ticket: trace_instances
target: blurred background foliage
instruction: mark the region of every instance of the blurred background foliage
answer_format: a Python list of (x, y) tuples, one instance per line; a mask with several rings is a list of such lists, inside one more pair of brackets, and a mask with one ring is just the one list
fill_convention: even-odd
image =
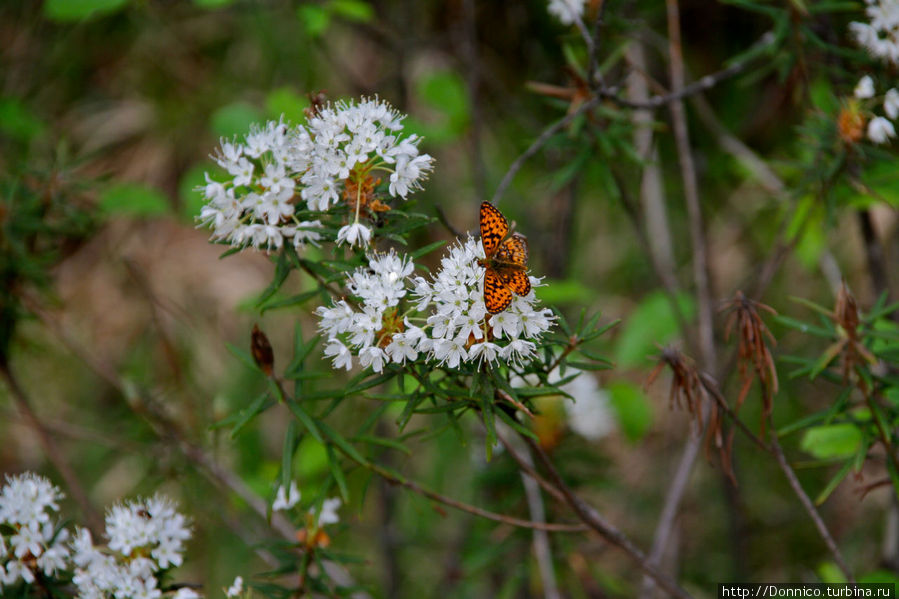
[[(182, 448), (185, 441), (206, 449), (262, 497), (273, 498), (286, 426), (283, 411), (270, 410), (235, 434), (214, 424), (244, 408), (267, 389), (263, 375), (240, 360), (255, 321), (268, 333), (281, 366), (290, 360), (295, 326), (310, 337), (316, 323), (302, 310), (257, 311), (256, 301), (273, 274), (266, 255), (247, 251), (223, 259), (192, 222), (203, 201), (197, 191), (219, 138), (243, 134), (253, 122), (274, 118), (301, 120), (308, 93), (323, 90), (332, 98), (379, 95), (410, 115), (406, 128), (426, 137), (421, 148), (438, 159), (431, 181), (415, 198), (424, 213), (442, 212), (455, 229), (475, 231), (478, 202), (489, 198), (508, 167), (545, 126), (568, 111), (584, 56), (578, 35), (549, 17), (543, 0), (265, 1), (44, 0), (0, 5), (0, 271), (2, 277), (0, 353), (82, 483), (95, 509), (122, 497), (163, 490), (194, 518), (195, 536), (178, 580), (200, 581), (211, 591), (267, 567), (252, 547), (273, 535), (242, 499), (218, 487)], [(881, 147), (841, 145), (837, 119), (860, 73), (874, 69), (847, 37), (847, 23), (863, 14), (860, 2), (686, 1), (680, 6), (685, 57), (690, 78), (717, 71), (772, 30), (777, 42), (752, 60), (750, 69), (687, 103), (709, 246), (713, 298), (721, 300), (758, 284), (761, 266), (777, 255), (762, 299), (784, 316), (811, 320), (809, 310), (787, 299), (795, 295), (832, 307), (838, 282), (844, 276), (864, 311), (898, 284), (895, 267), (873, 277), (865, 243), (880, 242), (885, 265), (895, 264), (899, 180), (893, 154)], [(518, 174), (500, 207), (530, 239), (533, 273), (548, 277), (540, 298), (573, 316), (586, 309), (623, 322), (599, 343), (616, 368), (599, 374), (616, 416), (617, 432), (595, 443), (559, 429), (551, 451), (571, 482), (644, 547), (648, 545), (689, 425), (689, 415), (669, 409), (666, 382), (642, 388), (660, 345), (685, 339), (679, 318), (692, 323), (697, 307), (689, 291), (678, 295), (676, 313), (655, 274), (632, 218), (645, 161), (635, 149), (633, 112), (610, 102), (558, 134)], [(528, 532), (433, 508), (429, 501), (357, 472), (349, 473), (350, 497), (331, 549), (360, 559), (349, 571), (377, 597), (528, 597), (540, 591)], [(734, 454), (735, 488), (714, 461), (697, 466), (678, 522), (675, 560), (682, 583), (698, 596), (712, 596), (717, 581), (836, 580), (841, 576), (773, 460), (737, 436)], [(888, 487), (858, 492), (877, 477), (861, 467), (829, 489), (828, 482), (862, 441), (853, 424), (831, 424), (792, 431), (782, 439), (810, 496), (826, 491), (821, 511), (857, 574), (890, 578), (898, 565), (896, 500)], [(463, 440), (445, 427), (410, 441), (412, 454), (385, 451), (383, 461), (413, 479), (458, 499), (520, 514), (524, 501), (517, 466), (501, 453), (485, 463), (482, 433), (472, 426)], [(627, 54), (639, 45), (646, 75), (667, 82), (664, 4), (612, 0), (605, 13), (602, 72), (617, 79), (636, 69)], [(570, 597), (634, 596), (640, 580), (620, 555), (592, 537), (560, 535), (553, 538), (560, 585)], [(690, 242), (675, 149), (665, 109), (654, 114), (660, 189), (672, 235), (666, 263), (686, 290), (690, 290)], [(62, 484), (8, 387), (0, 399), (0, 471), (40, 470)], [(839, 381), (790, 379), (790, 366), (778, 361), (782, 389), (775, 399), (774, 422), (784, 427), (833, 404), (841, 392)], [(306, 436), (292, 465), (305, 497), (328, 493), (329, 467), (324, 447)], [(767, 320), (778, 342), (775, 357), (824, 351), (828, 341), (812, 341), (790, 322)], [(134, 407), (148, 393), (174, 417), (177, 435)], [(741, 414), (754, 429), (762, 411), (753, 390)], [(386, 411), (378, 434), (395, 434), (398, 412)], [(339, 424), (361, 423), (368, 411), (334, 414)], [(299, 276), (280, 291), (286, 297), (312, 286)], [(452, 236), (435, 225), (419, 245)], [(731, 396), (740, 386), (732, 372), (720, 381)], [(330, 375), (330, 365), (315, 358), (312, 368)]]

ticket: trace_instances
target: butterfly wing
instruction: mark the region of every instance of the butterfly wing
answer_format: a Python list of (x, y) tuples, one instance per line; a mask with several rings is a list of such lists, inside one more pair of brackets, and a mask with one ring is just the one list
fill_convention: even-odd
[(511, 304), (512, 298), (512, 292), (508, 287), (499, 274), (492, 268), (486, 268), (484, 279), (484, 300), (487, 311), (493, 315), (504, 310)]
[(509, 289), (519, 296), (527, 296), (531, 290), (531, 286), (530, 279), (526, 271), (522, 270), (511, 270), (502, 274), (503, 281)]
[(481, 239), (486, 258), (490, 258), (496, 251), (500, 244), (507, 235), (509, 231), (509, 227), (508, 222), (501, 212), (491, 204), (487, 202), (483, 202), (480, 207), (479, 220)]
[(525, 236), (518, 233), (515, 233), (508, 239), (503, 242), (496, 258), (507, 264), (526, 269), (528, 264), (528, 257), (529, 257), (527, 240)]

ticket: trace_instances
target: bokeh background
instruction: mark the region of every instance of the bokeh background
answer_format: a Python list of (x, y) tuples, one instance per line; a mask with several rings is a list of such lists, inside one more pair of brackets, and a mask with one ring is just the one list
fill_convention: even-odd
[[(578, 79), (571, 66), (580, 37), (549, 16), (544, 1), (388, 0), (262, 1), (48, 0), (0, 5), (0, 165), (5, 357), (35, 412), (48, 429), (97, 510), (123, 497), (165, 491), (193, 518), (195, 534), (177, 579), (199, 582), (211, 591), (268, 568), (252, 546), (276, 537), (244, 500), (215, 483), (183, 445), (199, 446), (261, 498), (273, 497), (286, 423), (283, 411), (271, 410), (235, 436), (215, 425), (266, 391), (266, 380), (228, 348), (247, 351), (254, 322), (267, 332), (282, 366), (288, 362), (295, 326), (311, 335), (316, 325), (306, 306), (258, 314), (255, 302), (272, 277), (273, 262), (262, 252), (245, 251), (226, 257), (193, 222), (203, 202), (197, 191), (219, 139), (245, 133), (251, 123), (280, 117), (300, 121), (310, 92), (324, 91), (334, 99), (378, 95), (409, 115), (405, 127), (426, 137), (420, 147), (437, 159), (427, 188), (413, 196), (418, 208), (462, 231), (475, 231), (478, 203), (490, 197), (508, 167), (544, 128), (569, 110)], [(610, 405), (613, 432), (590, 441), (555, 421), (547, 442), (572, 483), (643, 547), (649, 546), (665, 492), (689, 431), (689, 416), (669, 407), (667, 374), (645, 389), (658, 344), (681, 341), (682, 333), (628, 213), (640, 195), (641, 168), (633, 156), (633, 113), (609, 105), (591, 138), (568, 128), (525, 164), (500, 206), (530, 240), (532, 272), (548, 279), (540, 298), (574, 317), (583, 309), (622, 321), (599, 345), (616, 367), (596, 375)], [(783, 254), (762, 299), (785, 315), (811, 319), (811, 312), (788, 298), (798, 295), (831, 307), (836, 286), (844, 276), (864, 309), (882, 292), (867, 271), (864, 231), (851, 208), (866, 200), (847, 183), (835, 189), (831, 206), (808, 201), (809, 124), (850, 94), (858, 74), (827, 50), (798, 42), (794, 56), (766, 59), (687, 104), (710, 248), (713, 298), (722, 300), (757, 283), (761, 265), (777, 251)], [(529, 533), (435, 508), (425, 499), (351, 472), (352, 499), (332, 537), (333, 550), (359, 558), (349, 571), (377, 597), (527, 597), (540, 593)], [(718, 581), (834, 580), (831, 558), (773, 460), (738, 437), (733, 457), (738, 486), (731, 486), (715, 458), (697, 463), (678, 522), (672, 560), (684, 585), (699, 596), (712, 596)], [(410, 477), (451, 496), (518, 515), (525, 509), (518, 470), (502, 452), (487, 463), (479, 427), (469, 426), (464, 437), (421, 417), (431, 433), (410, 440), (412, 455), (385, 452), (384, 461)], [(889, 486), (860, 495), (871, 476), (863, 468), (835, 488), (820, 508), (853, 568), (885, 577), (897, 564), (898, 513)], [(685, 58), (691, 78), (716, 71), (771, 27), (771, 15), (747, 4), (689, 0), (681, 4)], [(664, 4), (640, 0), (607, 6), (604, 60), (612, 79), (638, 70), (632, 48), (641, 47), (641, 70), (659, 82), (668, 80)], [(568, 597), (633, 597), (641, 579), (616, 550), (586, 536), (553, 539), (559, 581)], [(672, 235), (664, 258), (683, 285), (682, 312), (693, 319), (689, 237), (678, 166), (666, 110), (655, 113), (656, 179)], [(66, 488), (7, 385), (0, 388), (0, 472), (37, 470)], [(809, 495), (818, 496), (837, 469), (834, 460), (856, 451), (858, 439), (841, 437), (824, 448), (797, 432), (782, 439)], [(790, 380), (790, 363), (778, 362), (781, 384), (773, 419), (782, 427), (833, 402), (839, 387), (825, 381)], [(872, 173), (881, 200), (864, 204), (874, 233), (895, 265), (897, 181), (888, 167)], [(851, 48), (845, 24), (861, 17), (861, 6), (847, 2), (839, 11), (801, 17), (829, 44)], [(303, 493), (314, 495), (329, 471), (322, 446), (304, 438), (295, 468)], [(811, 355), (825, 347), (769, 319), (778, 343), (775, 356)], [(135, 406), (149, 393), (177, 426), (177, 434)], [(760, 406), (753, 390), (741, 414), (757, 430)], [(453, 237), (439, 222), (417, 244)], [(389, 413), (379, 425), (381, 434), (400, 435)], [(730, 397), (740, 388), (733, 372), (721, 380)], [(364, 420), (366, 405), (356, 414), (336, 414), (337, 423)], [(69, 499), (65, 508), (85, 519), (83, 508)], [(289, 279), (285, 295), (310, 283)], [(887, 291), (899, 273), (887, 270)], [(723, 348), (723, 318), (715, 321)], [(623, 198), (616, 177), (633, 196)]]

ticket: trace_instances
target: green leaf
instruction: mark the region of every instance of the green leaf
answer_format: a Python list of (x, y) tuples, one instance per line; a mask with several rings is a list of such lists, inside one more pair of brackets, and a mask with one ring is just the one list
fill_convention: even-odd
[(330, 446), (326, 446), (328, 461), (332, 475), (337, 483), (340, 493), (344, 503), (348, 502), (349, 496), (348, 486), (343, 472), (340, 467), (339, 460), (332, 447)]
[(210, 126), (214, 134), (227, 138), (231, 138), (237, 135), (243, 135), (248, 132), (251, 124), (262, 122), (263, 118), (259, 110), (253, 106), (244, 102), (235, 102), (221, 107), (212, 113)]
[(270, 91), (266, 97), (265, 105), (268, 118), (278, 119), (283, 115), (287, 120), (294, 124), (298, 124), (306, 120), (304, 109), (308, 107), (310, 103), (307, 97), (300, 95), (291, 87), (283, 86)]
[(364, 457), (344, 438), (324, 422), (319, 422), (319, 426), (323, 432), (328, 438), (348, 456), (352, 459), (363, 465), (368, 464), (368, 460)]
[(862, 441), (862, 433), (853, 423), (838, 423), (809, 428), (804, 434), (800, 446), (803, 450), (819, 459), (834, 458), (846, 458), (854, 456)]
[(372, 7), (369, 3), (362, 0), (332, 0), (329, 6), (333, 13), (348, 20), (359, 22), (367, 22), (371, 21), (374, 15), (374, 11)]
[(168, 200), (162, 193), (155, 189), (144, 185), (133, 183), (118, 183), (109, 187), (101, 194), (99, 205), (102, 211), (108, 214), (125, 214), (141, 216), (154, 216), (167, 214), (170, 210)]
[(415, 251), (410, 254), (410, 259), (415, 260), (445, 245), (446, 241), (441, 240), (424, 246)]
[(121, 10), (128, 2), (128, 0), (45, 0), (43, 4), (43, 13), (48, 19), (59, 21), (79, 21), (98, 17)]
[(285, 490), (289, 489), (293, 474), (293, 458), (298, 445), (299, 439), (296, 420), (291, 420), (288, 425), (284, 440), (282, 453), (281, 476), (281, 485)]
[(247, 407), (235, 414), (233, 419), (234, 425), (230, 433), (230, 439), (235, 439), (242, 429), (259, 414), (263, 412), (276, 403), (276, 401), (270, 397), (268, 393), (264, 393), (259, 396)]
[(644, 436), (651, 427), (653, 415), (652, 406), (640, 388), (628, 382), (616, 382), (607, 386), (610, 396), (610, 402), (615, 413), (619, 424), (626, 437), (632, 442), (637, 442)]
[(358, 435), (352, 439), (354, 441), (377, 445), (397, 450), (411, 456), (411, 450), (401, 443), (395, 440), (387, 438), (368, 435)]
[(269, 286), (264, 290), (256, 304), (257, 307), (262, 306), (268, 299), (272, 297), (283, 284), (291, 271), (289, 261), (287, 255), (288, 251), (285, 247), (279, 255), (276, 265), (275, 272), (273, 279)]
[(322, 5), (307, 3), (299, 6), (297, 10), (297, 15), (307, 34), (311, 37), (317, 37), (323, 34), (327, 29), (330, 23), (330, 13)]
[(301, 406), (299, 402), (290, 400), (286, 402), (290, 410), (305, 427), (314, 438), (321, 443), (325, 442), (315, 422), (312, 418)]
[(822, 582), (833, 584), (845, 584), (847, 581), (842, 571), (834, 562), (828, 561), (822, 563), (818, 566), (817, 571), (818, 575)]
[(20, 141), (27, 142), (42, 135), (46, 129), (46, 125), (21, 101), (15, 98), (0, 98), (0, 132), (9, 137)]
[[(616, 362), (620, 368), (631, 368), (647, 365), (647, 356), (656, 352), (656, 344), (664, 344), (672, 340), (679, 333), (679, 326), (668, 297), (662, 291), (648, 295), (623, 323), (618, 339), (616, 355)], [(692, 319), (694, 311), (693, 301), (685, 294), (678, 296), (677, 303), (684, 317), (688, 322)]]
[(831, 479), (822, 491), (818, 495), (815, 499), (815, 504), (821, 506), (826, 500), (849, 473), (853, 464), (853, 460), (847, 460), (836, 474)]

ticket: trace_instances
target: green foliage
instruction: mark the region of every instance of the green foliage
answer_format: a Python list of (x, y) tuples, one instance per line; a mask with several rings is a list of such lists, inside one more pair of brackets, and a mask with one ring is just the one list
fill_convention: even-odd
[(645, 395), (638, 386), (625, 382), (616, 382), (607, 386), (610, 396), (610, 400), (619, 424), (628, 440), (634, 443), (640, 441), (651, 428), (653, 417), (652, 407)]
[(143, 185), (131, 183), (117, 183), (104, 190), (101, 196), (99, 205), (103, 212), (110, 215), (119, 214), (138, 216), (161, 216), (170, 212), (170, 206), (166, 197), (156, 189)]
[(809, 428), (804, 432), (801, 443), (802, 449), (819, 459), (829, 459), (854, 456), (861, 445), (863, 439), (861, 431), (852, 423), (840, 423)]
[(28, 142), (43, 135), (46, 128), (45, 123), (38, 118), (24, 102), (15, 98), (0, 98), (0, 133), (22, 142)]
[(234, 102), (219, 108), (211, 114), (210, 127), (215, 134), (230, 139), (236, 135), (245, 133), (252, 124), (260, 122), (262, 116), (259, 110), (253, 106), (244, 102)]
[[(632, 312), (624, 324), (617, 340), (616, 363), (620, 368), (630, 368), (648, 365), (650, 356), (657, 352), (658, 346), (665, 344), (675, 337), (679, 330), (679, 324), (669, 298), (662, 292), (648, 294)], [(677, 298), (677, 304), (683, 317), (689, 321), (693, 317), (694, 309), (692, 299), (685, 295)]]
[(50, 19), (63, 22), (72, 21), (80, 21), (95, 18), (116, 12), (122, 9), (128, 4), (130, 0), (46, 0), (43, 4), (44, 15)]

